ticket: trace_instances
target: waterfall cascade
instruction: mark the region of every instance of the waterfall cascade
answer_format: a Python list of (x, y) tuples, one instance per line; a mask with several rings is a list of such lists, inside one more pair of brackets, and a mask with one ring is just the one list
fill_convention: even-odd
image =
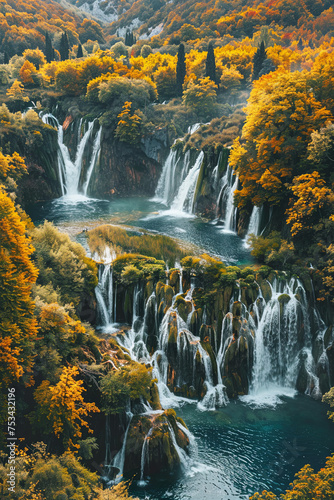
[(249, 246), (248, 245), (247, 241), (250, 234), (255, 234), (253, 235), (258, 236), (260, 234), (261, 224), (261, 220), (263, 209), (262, 205), (261, 207), (254, 206), (252, 210), (252, 212), (249, 223), (247, 232), (244, 240), (244, 244), (247, 248)]
[[(93, 139), (94, 131), (94, 121), (85, 123), (85, 128), (82, 134), (82, 119), (79, 124), (77, 148), (74, 161), (72, 161), (68, 148), (64, 143), (64, 133), (63, 128), (55, 117), (51, 114), (44, 114), (42, 117), (43, 122), (57, 128), (58, 132), (58, 174), (61, 186), (62, 195), (68, 198), (73, 199), (87, 196), (89, 185), (94, 168), (98, 160), (101, 146), (101, 128), (98, 130)], [(87, 168), (83, 169), (83, 163), (88, 151), (90, 154), (90, 160)], [(89, 142), (93, 141), (92, 151), (90, 151)]]
[[(125, 348), (134, 360), (151, 364), (153, 368), (153, 375), (157, 380), (161, 404), (166, 408), (176, 406), (187, 397), (198, 399), (198, 409), (209, 410), (228, 403), (225, 386), (230, 377), (229, 370), (236, 359), (243, 359), (238, 368), (244, 389), (253, 397), (267, 390), (297, 389), (318, 399), (329, 384), (329, 367), (324, 342), (326, 327), (314, 305), (309, 303), (304, 286), (299, 279), (280, 276), (269, 281), (264, 279), (260, 284), (254, 282), (251, 301), (237, 283), (232, 294), (228, 308), (222, 318), (221, 332), (207, 326), (203, 310), (200, 329), (198, 325), (198, 313), (192, 296), (196, 288), (193, 283), (187, 293), (180, 292), (175, 295), (171, 304), (162, 316), (158, 309), (159, 303), (155, 292), (139, 306), (139, 302), (144, 292), (138, 286), (133, 289), (132, 327), (117, 336), (119, 345)], [(99, 284), (97, 288), (98, 316), (106, 328), (112, 323), (117, 291), (113, 279), (110, 265), (99, 265)], [(214, 332), (210, 338), (197, 335), (198, 331), (204, 328)]]

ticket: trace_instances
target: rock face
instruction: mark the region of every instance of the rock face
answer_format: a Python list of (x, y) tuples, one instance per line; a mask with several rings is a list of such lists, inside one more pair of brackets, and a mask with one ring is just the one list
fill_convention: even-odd
[(186, 455), (189, 445), (189, 439), (186, 434), (184, 424), (181, 419), (178, 419), (174, 410), (168, 410), (158, 415), (148, 415), (150, 416), (137, 415), (132, 418), (128, 432), (125, 450), (125, 455), (124, 472), (132, 473), (141, 471), (142, 475), (151, 474), (163, 471), (171, 471), (180, 466)]

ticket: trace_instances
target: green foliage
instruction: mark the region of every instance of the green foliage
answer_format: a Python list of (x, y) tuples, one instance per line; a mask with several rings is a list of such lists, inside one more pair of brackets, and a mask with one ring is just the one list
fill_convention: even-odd
[(32, 238), (35, 249), (34, 258), (40, 272), (37, 283), (41, 285), (45, 285), (52, 283), (53, 287), (58, 290), (60, 295), (62, 304), (72, 304), (77, 307), (85, 294), (92, 294), (97, 283), (97, 269), (95, 263), (86, 257), (84, 248), (80, 245), (71, 241), (68, 235), (61, 233), (54, 227), (52, 223), (46, 222), (41, 226), (35, 228), (32, 233)]
[(143, 397), (147, 400), (150, 396), (150, 386), (152, 381), (151, 374), (151, 369), (147, 369), (144, 364), (132, 363), (132, 365), (124, 367), (118, 370), (109, 372), (108, 374), (101, 379), (100, 385), (103, 402), (103, 411), (107, 414), (115, 414), (123, 412), (129, 400), (129, 398), (133, 400)]
[(205, 76), (210, 78), (215, 84), (216, 82), (216, 70), (215, 57), (213, 48), (213, 44), (210, 42), (208, 49), (206, 61), (206, 67)]
[[(28, 500), (35, 500), (39, 499), (50, 500), (70, 499), (77, 500), (87, 500), (90, 498), (102, 497), (102, 491), (98, 487), (98, 476), (86, 469), (72, 453), (65, 453), (58, 457), (46, 453), (46, 446), (43, 442), (39, 442), (30, 447), (30, 452), (26, 449), (18, 451), (15, 464), (16, 479), (15, 492), (10, 492), (5, 487), (2, 491), (2, 497), (17, 500), (24, 498)], [(7, 466), (0, 465), (0, 482), (5, 484), (8, 476), (9, 468), (8, 463)]]
[[(322, 401), (326, 403), (330, 406), (331, 409), (334, 408), (334, 387), (332, 387), (327, 393), (323, 395)], [(327, 413), (330, 420), (334, 421), (334, 411), (329, 410)]]
[(277, 250), (280, 246), (281, 242), (280, 233), (276, 231), (272, 231), (267, 237), (261, 236), (250, 235), (248, 240), (250, 244), (252, 249), (251, 254), (260, 262), (266, 262), (266, 259), (273, 250)]

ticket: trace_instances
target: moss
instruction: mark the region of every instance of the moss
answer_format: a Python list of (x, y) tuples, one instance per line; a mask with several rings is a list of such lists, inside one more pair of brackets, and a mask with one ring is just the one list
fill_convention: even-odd
[(281, 294), (278, 298), (279, 303), (282, 304), (287, 304), (291, 299), (291, 297), (287, 294)]
[(177, 335), (178, 333), (177, 326), (171, 325), (169, 329), (168, 343), (170, 344), (175, 343), (176, 345), (177, 341)]

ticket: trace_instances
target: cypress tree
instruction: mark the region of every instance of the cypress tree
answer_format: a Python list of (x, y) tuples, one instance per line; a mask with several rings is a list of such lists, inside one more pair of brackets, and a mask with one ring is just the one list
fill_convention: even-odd
[(63, 61), (67, 59), (69, 59), (69, 45), (68, 38), (66, 33), (65, 31), (62, 35), (60, 43), (60, 51), (59, 49), (61, 60)]
[(80, 42), (78, 47), (77, 54), (77, 58), (82, 58), (83, 56), (83, 52), (81, 43)]
[(215, 58), (213, 46), (211, 42), (210, 41), (208, 48), (207, 56), (206, 61), (206, 71), (205, 76), (210, 78), (215, 84), (216, 82), (216, 71)]
[(7, 51), (5, 51), (4, 54), (4, 64), (9, 64), (9, 57)]
[(52, 61), (54, 59), (53, 54), (54, 56), (54, 53), (51, 40), (49, 35), (46, 31), (45, 38), (45, 55), (48, 63)]
[(183, 85), (186, 73), (185, 54), (184, 45), (181, 43), (179, 46), (177, 59), (176, 74), (176, 88), (177, 94), (178, 96), (182, 96), (183, 90)]
[(262, 40), (260, 47), (259, 47), (254, 55), (253, 62), (253, 68), (252, 81), (257, 80), (261, 71), (263, 64), (266, 59), (266, 52), (264, 44)]

